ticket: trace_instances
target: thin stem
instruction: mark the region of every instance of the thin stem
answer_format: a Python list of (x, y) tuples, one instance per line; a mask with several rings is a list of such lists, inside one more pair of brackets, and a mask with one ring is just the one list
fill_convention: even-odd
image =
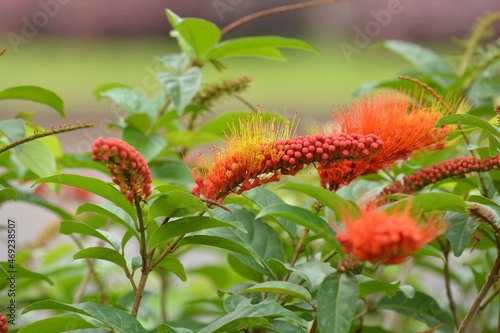
[(246, 100), (240, 96), (236, 95), (229, 95), (232, 97), (238, 100), (245, 105), (252, 111), (256, 110), (256, 107), (254, 106)]
[(170, 243), (168, 247), (151, 263), (151, 270), (153, 270), (169, 253), (173, 252), (178, 243), (180, 242), (185, 235), (179, 235), (181, 236), (177, 236), (172, 243)]
[(459, 328), (457, 333), (462, 333), (467, 332), (467, 329), (473, 318), (480, 306), (482, 301), (485, 297), (489, 291), (492, 286), (499, 280), (500, 260), (500, 252), (497, 252), (497, 256), (495, 261), (493, 267), (488, 275), (488, 279), (487, 280), (480, 291), (473, 304), (466, 315)]
[[(94, 262), (94, 260), (90, 259), (86, 259), (86, 261), (89, 267), (89, 271), (94, 278), (98, 288), (100, 296), (101, 296), (101, 300), (104, 305), (108, 304), (108, 302), (103, 283), (102, 282), (100, 278), (95, 269)], [(83, 245), (78, 238), (73, 235), (70, 235), (70, 236), (80, 250), (81, 250), (85, 249)], [(82, 292), (85, 290), (86, 284), (89, 282), (84, 280), (80, 288)], [(74, 298), (80, 297), (81, 300), (81, 295), (75, 294)]]
[(486, 307), (490, 304), (492, 300), (499, 296), (500, 290), (497, 288), (495, 288), (495, 290), (481, 305), (478, 310), (478, 313), (484, 311)]
[(131, 314), (133, 317), (137, 317), (137, 315), (139, 308), (143, 295), (147, 280), (151, 271), (149, 268), (150, 258), (148, 257), (146, 240), (145, 227), (142, 212), (140, 205), (140, 199), (138, 195), (134, 192), (134, 202), (138, 218), (138, 230), (140, 234), (140, 254), (142, 259), (141, 276), (139, 283), (135, 291), (135, 295), (134, 302), (132, 307)]
[(481, 39), (488, 28), (497, 21), (500, 20), (500, 12), (496, 12), (488, 15), (478, 22), (477, 26), (473, 30), (471, 35), (467, 42), (465, 51), (462, 57), (462, 59), (458, 67), (457, 74), (460, 76), (464, 74), (469, 64), (476, 49), (477, 45)]
[(438, 238), (445, 259), (444, 262), (444, 270), (445, 282), (446, 292), (455, 325), (455, 327), (459, 327), (460, 323), (457, 307), (455, 302), (453, 296), (451, 288), (451, 277), (449, 267), (449, 261), (450, 245), (449, 241), (445, 241), (445, 242)]
[[(294, 267), (295, 264), (300, 254), (304, 249), (304, 242), (309, 233), (309, 229), (305, 227), (300, 238), (295, 248), (295, 250), (292, 258), (290, 262), (290, 267)], [(289, 277), (290, 277), (291, 273), (288, 273), (283, 279), (283, 281), (288, 281)]]
[(317, 314), (314, 318), (311, 328), (309, 331), (309, 333), (315, 333), (317, 329), (318, 323)]
[(233, 30), (243, 25), (266, 16), (273, 15), (278, 13), (296, 10), (304, 8), (322, 5), (326, 4), (335, 3), (343, 0), (319, 0), (317, 1), (312, 1), (308, 2), (282, 6), (265, 10), (255, 13), (249, 15), (235, 21), (225, 27), (221, 31), (221, 35), (224, 35)]
[(163, 267), (159, 267), (160, 281), (160, 313), (162, 322), (167, 322), (166, 301), (166, 297), (168, 286), (168, 282), (167, 278), (166, 269)]
[(84, 128), (93, 127), (95, 124), (88, 124), (84, 123), (83, 125), (79, 125), (73, 126), (71, 124), (67, 127), (62, 127), (58, 129), (53, 128), (42, 133), (35, 133), (35, 134), (15, 141), (11, 143), (0, 148), (0, 154), (19, 145), (47, 136), (59, 134)]
[(430, 333), (435, 331), (440, 328), (444, 326), (444, 324), (442, 323), (434, 327), (424, 331), (420, 332), (417, 333)]
[(492, 57), (486, 61), (478, 68), (473, 72), (467, 81), (462, 90), (462, 95), (466, 95), (472, 86), (474, 82), (481, 73), (485, 71), (488, 67), (494, 63), (499, 59), (500, 59), (500, 54), (496, 54), (496, 55)]
[(4, 54), (7, 50), (5, 47), (4, 49), (0, 51), (0, 56)]

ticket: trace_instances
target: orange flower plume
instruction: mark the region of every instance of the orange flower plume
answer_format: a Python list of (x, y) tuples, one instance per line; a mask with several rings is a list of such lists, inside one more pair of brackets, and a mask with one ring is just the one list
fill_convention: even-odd
[(445, 230), (445, 226), (436, 219), (429, 222), (422, 226), (418, 225), (416, 220), (411, 217), (407, 209), (400, 213), (396, 212), (390, 213), (382, 210), (378, 210), (373, 208), (362, 209), (360, 218), (356, 219), (352, 218), (344, 221), (345, 232), (338, 233), (337, 238), (346, 254), (353, 255), (360, 259), (375, 263), (379, 262), (384, 265), (398, 264), (404, 261), (407, 256), (424, 245), (430, 242)]
[[(432, 149), (438, 149), (444, 146), (443, 142), (451, 130), (449, 126), (443, 126), (439, 128), (433, 128), (444, 112), (441, 104), (422, 103), (422, 95), (413, 98), (398, 91), (383, 91), (353, 101), (350, 107), (344, 107), (337, 110), (333, 114), (333, 127), (325, 132), (332, 133), (359, 133), (363, 134), (372, 133), (378, 136), (384, 143), (384, 149), (373, 157), (359, 161), (344, 161), (329, 168), (318, 168), (323, 187), (336, 190), (340, 187), (349, 183), (357, 176), (375, 173), (391, 165), (400, 160), (407, 159), (414, 152), (425, 148)], [(463, 108), (467, 107), (467, 103), (454, 103), (455, 106)]]
[(269, 182), (278, 181), (281, 175), (294, 175), (306, 165), (316, 163), (322, 167), (328, 167), (339, 161), (346, 159), (360, 159), (373, 156), (383, 147), (383, 143), (377, 136), (370, 134), (365, 135), (351, 134), (303, 136), (289, 138), (294, 127), (294, 123), (279, 116), (267, 117), (260, 113), (256, 112), (247, 117), (243, 117), (237, 122), (231, 126), (232, 135), (226, 137), (226, 145), (224, 149), (218, 148), (214, 150), (214, 161), (210, 167), (203, 170), (196, 168), (192, 171), (196, 184), (191, 192), (198, 197), (202, 194), (207, 199), (221, 201), (231, 192), (239, 194), (245, 191)]

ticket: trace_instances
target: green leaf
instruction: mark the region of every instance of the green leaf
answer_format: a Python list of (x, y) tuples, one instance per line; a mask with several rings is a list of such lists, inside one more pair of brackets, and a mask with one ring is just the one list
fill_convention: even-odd
[(52, 300), (43, 300), (31, 304), (24, 309), (23, 314), (36, 310), (58, 310), (69, 311), (88, 316), (93, 318), (114, 329), (119, 333), (148, 333), (139, 322), (138, 320), (122, 310), (112, 307), (90, 302), (86, 302), (78, 304), (67, 304)]
[(170, 257), (165, 257), (158, 265), (158, 267), (162, 267), (178, 276), (183, 282), (187, 281), (186, 275), (184, 267), (180, 261), (176, 258)]
[(117, 236), (109, 232), (103, 230), (99, 230), (94, 228), (87, 224), (79, 222), (67, 221), (62, 221), (60, 225), (60, 233), (67, 235), (77, 233), (92, 236), (103, 240), (112, 246), (118, 251), (120, 249), (121, 239)]
[(290, 182), (282, 185), (277, 188), (280, 189), (285, 189), (306, 194), (315, 199), (329, 208), (336, 213), (337, 216), (341, 219), (346, 216), (355, 217), (359, 217), (359, 209), (355, 203), (351, 201), (344, 199), (335, 193), (331, 191), (325, 189), (314, 185), (303, 183)]
[(82, 250), (74, 254), (73, 257), (75, 259), (99, 259), (108, 261), (114, 263), (119, 266), (126, 270), (127, 266), (126, 262), (125, 257), (115, 250), (109, 248), (101, 247), (90, 247)]
[(176, 24), (175, 28), (183, 38), (191, 47), (195, 51), (196, 59), (202, 63), (205, 61), (205, 54), (215, 46), (219, 42), (221, 35), (220, 29), (214, 24), (206, 20), (195, 18), (187, 18)]
[(451, 224), (450, 225), (445, 233), (449, 241), (454, 255), (458, 257), (462, 254), (464, 250), (469, 243), (471, 239), (473, 233), (479, 224), (470, 217), (464, 214), (459, 213), (455, 212), (447, 212), (444, 217), (444, 220)]
[(291, 282), (285, 281), (270, 281), (257, 284), (239, 293), (239, 294), (255, 292), (266, 292), (280, 294), (284, 294), (301, 299), (307, 302), (311, 300), (311, 294), (303, 287)]
[(448, 86), (452, 82), (452, 78), (445, 78), (441, 75), (436, 75), (439, 73), (446, 73), (453, 74), (453, 70), (449, 64), (438, 54), (431, 50), (423, 47), (417, 44), (396, 40), (388, 40), (381, 43), (381, 45), (409, 61), (423, 73), (428, 74), (443, 88)]
[[(388, 293), (389, 297), (393, 297), (399, 290), (400, 281), (390, 283), (390, 282), (368, 278), (369, 279), (364, 279), (363, 281), (359, 281), (359, 298), (363, 298), (369, 295), (377, 293)], [(367, 277), (362, 276), (363, 278), (367, 278)]]
[(15, 189), (10, 187), (7, 188), (1, 185), (0, 186), (0, 193), (1, 195), (5, 195), (11, 197), (15, 202), (17, 199), (17, 193)]
[(56, 183), (63, 184), (79, 188), (95, 194), (108, 200), (120, 207), (132, 217), (136, 216), (135, 207), (130, 205), (130, 203), (121, 192), (111, 185), (98, 179), (74, 174), (61, 174), (40, 179), (33, 185), (40, 183)]
[(140, 152), (146, 162), (149, 162), (155, 158), (167, 145), (167, 141), (160, 135), (155, 133), (148, 135), (146, 135), (139, 130), (134, 127), (127, 126), (124, 130), (122, 135), (122, 139), (128, 143), (136, 148), (136, 150)]
[(218, 333), (227, 332), (237, 328), (258, 324), (270, 324), (266, 317), (284, 317), (299, 320), (299, 318), (292, 312), (285, 309), (274, 301), (265, 301), (258, 304), (252, 305), (230, 313), (221, 318), (197, 332), (198, 333)]
[[(133, 114), (129, 116), (125, 119), (125, 123), (130, 127), (135, 129), (139, 131), (140, 133), (145, 134), (148, 130), (151, 124), (151, 119), (147, 114), (141, 113), (137, 113), (139, 114)], [(126, 141), (129, 143), (131, 142)]]
[(0, 262), (0, 264), (6, 271), (12, 273), (14, 270), (15, 272), (16, 279), (26, 278), (31, 279), (43, 280), (47, 282), (51, 285), (55, 284), (54, 283), (48, 276), (35, 272), (29, 270), (16, 263), (13, 265), (6, 261), (4, 262)]
[(348, 333), (355, 313), (355, 306), (358, 299), (359, 288), (355, 278), (351, 273), (340, 273), (336, 272), (327, 276), (319, 287), (317, 296), (318, 304), (317, 314), (318, 318), (318, 326), (321, 332), (325, 332)]
[(406, 201), (410, 200), (411, 204), (411, 214), (417, 214), (438, 210), (443, 210), (445, 211), (450, 210), (460, 212), (460, 213), (465, 212), (464, 208), (468, 206), (461, 197), (451, 193), (422, 193), (418, 195), (409, 199), (404, 199), (399, 201)]
[(157, 110), (153, 109), (153, 104), (151, 100), (144, 94), (142, 92), (132, 88), (117, 87), (104, 91), (100, 92), (99, 95), (102, 98), (108, 98), (112, 101), (117, 105), (121, 107), (127, 111), (131, 114), (148, 114), (152, 118), (154, 117)]
[(159, 216), (174, 217), (180, 217), (190, 215), (194, 213), (203, 212), (207, 211), (206, 205), (198, 198), (193, 195), (182, 190), (174, 190), (162, 194), (155, 200), (151, 204), (149, 208), (149, 221)]
[(56, 172), (56, 162), (55, 157), (51, 151), (46, 145), (39, 141), (31, 141), (24, 144), (21, 149), (21, 153), (17, 155), (19, 162), (36, 174), (40, 177), (45, 177), (54, 175)]
[(176, 14), (172, 11), (170, 9), (166, 9), (165, 12), (166, 15), (170, 23), (174, 29), (176, 28), (178, 24), (182, 22), (183, 19)]
[(189, 233), (213, 228), (226, 227), (234, 227), (241, 228), (238, 222), (225, 222), (214, 218), (199, 216), (195, 217), (186, 217), (166, 223), (159, 228), (150, 236), (149, 243), (149, 248), (152, 249), (163, 243), (168, 242), (171, 238)]
[(101, 93), (117, 88), (121, 88), (132, 89), (134, 88), (130, 85), (116, 82), (111, 82), (109, 83), (101, 84), (93, 90), (93, 93), (98, 101), (99, 100), (106, 96), (101, 95), (103, 94)]
[(247, 232), (242, 231), (241, 229), (227, 228), (214, 229), (206, 232), (211, 235), (223, 237), (245, 245), (255, 259), (251, 259), (243, 255), (236, 253), (232, 254), (238, 261), (262, 274), (273, 277), (274, 275), (267, 262), (270, 259), (285, 260), (284, 249), (276, 230), (262, 220), (257, 218), (252, 212), (244, 208), (232, 205), (227, 205), (231, 212), (220, 209), (217, 209), (215, 217), (223, 221), (234, 223), (237, 221), (241, 223)]
[(170, 325), (163, 323), (158, 328), (158, 329), (157, 333), (167, 333), (171, 332), (178, 333), (193, 333), (194, 331), (190, 329), (178, 327), (174, 327)]
[(497, 156), (499, 153), (500, 155), (500, 142), (495, 136), (491, 135), (488, 137), (489, 143), (489, 156), (492, 157)]
[(496, 137), (500, 137), (500, 130), (495, 126), (478, 117), (472, 115), (466, 114), (455, 114), (451, 115), (448, 115), (441, 118), (436, 125), (436, 127), (449, 124), (455, 124), (468, 125), (474, 127), (482, 128), (491, 134)]
[(194, 236), (185, 237), (180, 241), (178, 246), (189, 245), (203, 245), (208, 246), (215, 247), (238, 253), (239, 253), (248, 257), (253, 257), (251, 252), (245, 247), (239, 243), (235, 241), (225, 238), (216, 236), (204, 235), (192, 235)]
[(183, 114), (186, 107), (192, 99), (200, 87), (202, 74), (200, 68), (196, 67), (191, 67), (183, 75), (176, 75), (165, 72), (158, 73), (158, 80), (170, 95), (174, 104), (175, 105), (179, 116)]
[(267, 216), (280, 217), (285, 218), (305, 227), (315, 232), (322, 237), (326, 239), (333, 239), (335, 233), (330, 224), (317, 215), (306, 209), (286, 204), (276, 204), (263, 208), (255, 218), (263, 218)]
[(329, 263), (317, 262), (310, 262), (302, 263), (290, 268), (294, 273), (298, 275), (302, 278), (306, 280), (310, 290), (314, 291), (318, 288), (325, 278), (327, 276), (335, 272), (335, 270)]
[(26, 133), (26, 126), (25, 122), (20, 119), (7, 119), (9, 120), (0, 121), (0, 131), (6, 136), (10, 143), (14, 142), (21, 139), (25, 137)]
[(179, 53), (181, 54), (169, 54), (164, 56), (158, 57), (156, 57), (156, 61), (157, 60), (161, 63), (173, 74), (180, 75), (186, 69), (190, 62), (186, 55), (183, 53)]
[(98, 327), (90, 323), (86, 320), (80, 317), (74, 316), (57, 316), (36, 321), (36, 322), (28, 324), (20, 329), (17, 333), (38, 333), (42, 332), (47, 333), (56, 333), (72, 331), (79, 329), (96, 328)]
[(91, 203), (86, 203), (79, 206), (77, 210), (76, 215), (78, 215), (84, 212), (94, 212), (102, 214), (107, 216), (113, 219), (114, 221), (119, 223), (126, 227), (134, 236), (138, 237), (139, 235), (136, 229), (134, 221), (122, 208), (112, 205), (106, 204), (102, 204), (98, 205)]
[(265, 36), (261, 37), (249, 37), (230, 40), (217, 44), (206, 56), (206, 60), (225, 58), (237, 56), (272, 56), (274, 51), (274, 55), (278, 55), (276, 48), (290, 48), (299, 49), (316, 53), (317, 52), (313, 47), (306, 43), (297, 39), (290, 39), (281, 37), (269, 36)]
[(0, 100), (7, 99), (17, 99), (28, 100), (41, 103), (49, 106), (55, 109), (60, 114), (62, 118), (66, 118), (64, 110), (63, 101), (58, 95), (51, 91), (37, 86), (17, 86), (0, 91)]
[(411, 299), (405, 297), (402, 293), (398, 293), (392, 298), (385, 297), (377, 304), (377, 308), (383, 309), (392, 310), (415, 319), (426, 324), (430, 329), (442, 323), (445, 325), (435, 332), (440, 332), (451, 333), (455, 332), (453, 321), (450, 314), (446, 311), (444, 311), (434, 299), (427, 295), (420, 292), (416, 292), (414, 297)]

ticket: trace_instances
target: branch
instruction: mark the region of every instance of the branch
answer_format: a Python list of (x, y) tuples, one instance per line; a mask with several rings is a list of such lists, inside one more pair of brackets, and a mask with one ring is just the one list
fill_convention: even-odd
[(224, 35), (233, 30), (243, 25), (266, 16), (273, 15), (279, 13), (296, 10), (304, 8), (322, 5), (326, 4), (335, 3), (343, 0), (318, 0), (304, 3), (301, 3), (273, 8), (254, 13), (237, 20), (228, 25), (221, 30), (221, 35)]

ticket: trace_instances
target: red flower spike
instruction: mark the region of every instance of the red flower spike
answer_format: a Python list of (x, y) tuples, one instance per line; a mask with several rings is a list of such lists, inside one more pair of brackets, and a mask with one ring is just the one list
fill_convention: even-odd
[(416, 220), (411, 217), (407, 209), (400, 213), (397, 212), (389, 213), (371, 208), (360, 211), (361, 215), (359, 219), (350, 218), (343, 222), (346, 231), (337, 233), (337, 238), (341, 245), (345, 253), (349, 256), (355, 256), (362, 260), (368, 261), (374, 264), (379, 262), (383, 265), (399, 264), (404, 261), (407, 256), (421, 247), (434, 239), (445, 230), (445, 226), (439, 223), (439, 220), (434, 220), (422, 226), (418, 225)]
[[(358, 176), (375, 173), (392, 165), (397, 161), (406, 159), (417, 150), (444, 148), (443, 141), (452, 129), (448, 125), (440, 128), (433, 128), (443, 113), (438, 104), (434, 105), (425, 104), (421, 105), (415, 104), (415, 100), (400, 92), (384, 92), (372, 95), (356, 100), (348, 107), (342, 108), (333, 113), (333, 125), (331, 129), (323, 131), (331, 133), (349, 133), (354, 131), (364, 134), (372, 133), (378, 136), (384, 143), (384, 149), (379, 153), (371, 158), (353, 162), (349, 160), (334, 164), (331, 168), (324, 168), (319, 171), (322, 185), (331, 190), (336, 190), (340, 187), (348, 184)], [(359, 144), (367, 146), (374, 144), (363, 142)], [(422, 97), (416, 96), (417, 101)]]
[(134, 195), (138, 195), (141, 200), (146, 200), (151, 194), (151, 184), (152, 180), (149, 168), (147, 164), (140, 153), (127, 143), (119, 139), (113, 138), (108, 139), (98, 138), (93, 144), (91, 148), (93, 154), (92, 159), (95, 161), (102, 161), (107, 162), (107, 167), (113, 176), (112, 181), (118, 185), (132, 205), (135, 205), (134, 200)]
[(429, 185), (448, 178), (456, 178), (465, 177), (466, 174), (473, 172), (480, 172), (487, 171), (491, 169), (500, 169), (500, 154), (499, 156), (479, 159), (471, 157), (450, 159), (435, 164), (430, 167), (424, 167), (419, 171), (414, 172), (412, 175), (404, 176), (402, 182), (398, 180), (396, 183), (384, 188), (380, 193), (377, 198), (379, 205), (385, 204), (388, 201), (380, 198), (384, 196), (398, 193), (407, 194), (412, 194), (419, 191)]
[(9, 328), (7, 324), (8, 320), (6, 316), (4, 316), (1, 312), (0, 314), (0, 333), (5, 333), (9, 331)]

